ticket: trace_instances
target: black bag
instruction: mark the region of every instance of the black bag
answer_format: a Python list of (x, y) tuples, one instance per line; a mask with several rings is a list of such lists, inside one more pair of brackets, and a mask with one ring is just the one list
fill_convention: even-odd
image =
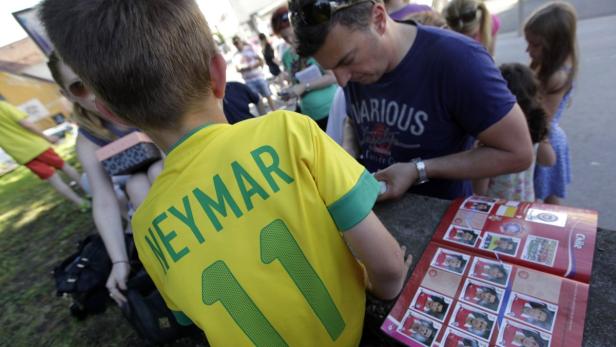
[(79, 243), (77, 252), (71, 255), (53, 269), (53, 275), (56, 285), (56, 290), (57, 296), (71, 297), (73, 301), (70, 309), (72, 315), (78, 319), (83, 319), (89, 314), (95, 314), (104, 312), (109, 301), (108, 294), (105, 284), (108, 276), (111, 270), (111, 262), (108, 256), (103, 242), (98, 234), (93, 234), (88, 236)]
[(205, 340), (200, 330), (195, 326), (182, 326), (178, 324), (173, 314), (167, 307), (163, 299), (150, 278), (142, 268), (128, 282), (126, 295), (127, 303), (121, 307), (122, 313), (138, 333), (147, 343), (159, 345), (171, 342), (183, 337), (191, 337)]

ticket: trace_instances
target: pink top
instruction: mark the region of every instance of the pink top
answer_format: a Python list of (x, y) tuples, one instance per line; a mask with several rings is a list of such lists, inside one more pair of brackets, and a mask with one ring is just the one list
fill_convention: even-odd
[(129, 148), (137, 144), (142, 142), (151, 143), (151, 139), (146, 135), (144, 133), (135, 131), (121, 138), (116, 140), (101, 148), (96, 151), (96, 156), (99, 161), (102, 161), (113, 156), (114, 155), (120, 153)]
[[(499, 17), (495, 15), (491, 15), (492, 19), (492, 36), (494, 37), (499, 30), (501, 26), (501, 21)], [(479, 34), (480, 36), (479, 32), (473, 37), (476, 41), (480, 41)]]

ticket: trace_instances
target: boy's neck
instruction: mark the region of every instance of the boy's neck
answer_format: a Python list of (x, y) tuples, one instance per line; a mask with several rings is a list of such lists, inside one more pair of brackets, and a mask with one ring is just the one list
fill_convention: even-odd
[(220, 106), (219, 107), (217, 102), (213, 107), (207, 107), (198, 111), (191, 111), (182, 116), (177, 127), (157, 130), (150, 130), (146, 132), (149, 137), (166, 153), (181, 139), (187, 134), (198, 127), (208, 124), (217, 123), (228, 123)]

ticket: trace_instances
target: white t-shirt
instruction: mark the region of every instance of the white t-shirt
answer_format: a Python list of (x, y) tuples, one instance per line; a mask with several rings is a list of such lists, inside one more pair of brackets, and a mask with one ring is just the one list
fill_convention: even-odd
[[(236, 67), (240, 69), (257, 64), (258, 59), (259, 61), (259, 56), (249, 44), (245, 44), (241, 52), (238, 52), (234, 55), (233, 62)], [(241, 72), (242, 77), (246, 82), (259, 79), (264, 79), (264, 74), (261, 67), (257, 66), (257, 67), (251, 69), (243, 72)]]
[(347, 117), (346, 102), (343, 88), (338, 87), (333, 99), (329, 115), (327, 128), (326, 133), (335, 141), (340, 145), (344, 144), (343, 143), (344, 133), (344, 124)]

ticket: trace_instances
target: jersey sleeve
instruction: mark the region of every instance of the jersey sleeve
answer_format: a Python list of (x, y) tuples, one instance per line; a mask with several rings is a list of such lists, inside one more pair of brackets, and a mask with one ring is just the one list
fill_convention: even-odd
[(379, 185), (375, 178), (361, 165), (321, 130), (315, 122), (306, 118), (310, 132), (312, 143), (313, 154), (308, 163), (319, 193), (326, 205), (331, 216), (340, 230), (345, 231), (353, 227), (360, 222), (371, 212), (379, 192)]
[(1, 102), (0, 105), (0, 111), (5, 114), (8, 118), (16, 122), (18, 122), (27, 118), (28, 114), (27, 113), (12, 105), (6, 102)]
[(443, 71), (446, 75), (443, 94), (446, 106), (455, 121), (468, 133), (476, 137), (482, 132), (502, 119), (509, 113), (517, 101), (509, 90), (505, 81), (488, 52), (477, 43), (466, 40), (448, 41), (452, 44), (445, 50), (446, 52)]

